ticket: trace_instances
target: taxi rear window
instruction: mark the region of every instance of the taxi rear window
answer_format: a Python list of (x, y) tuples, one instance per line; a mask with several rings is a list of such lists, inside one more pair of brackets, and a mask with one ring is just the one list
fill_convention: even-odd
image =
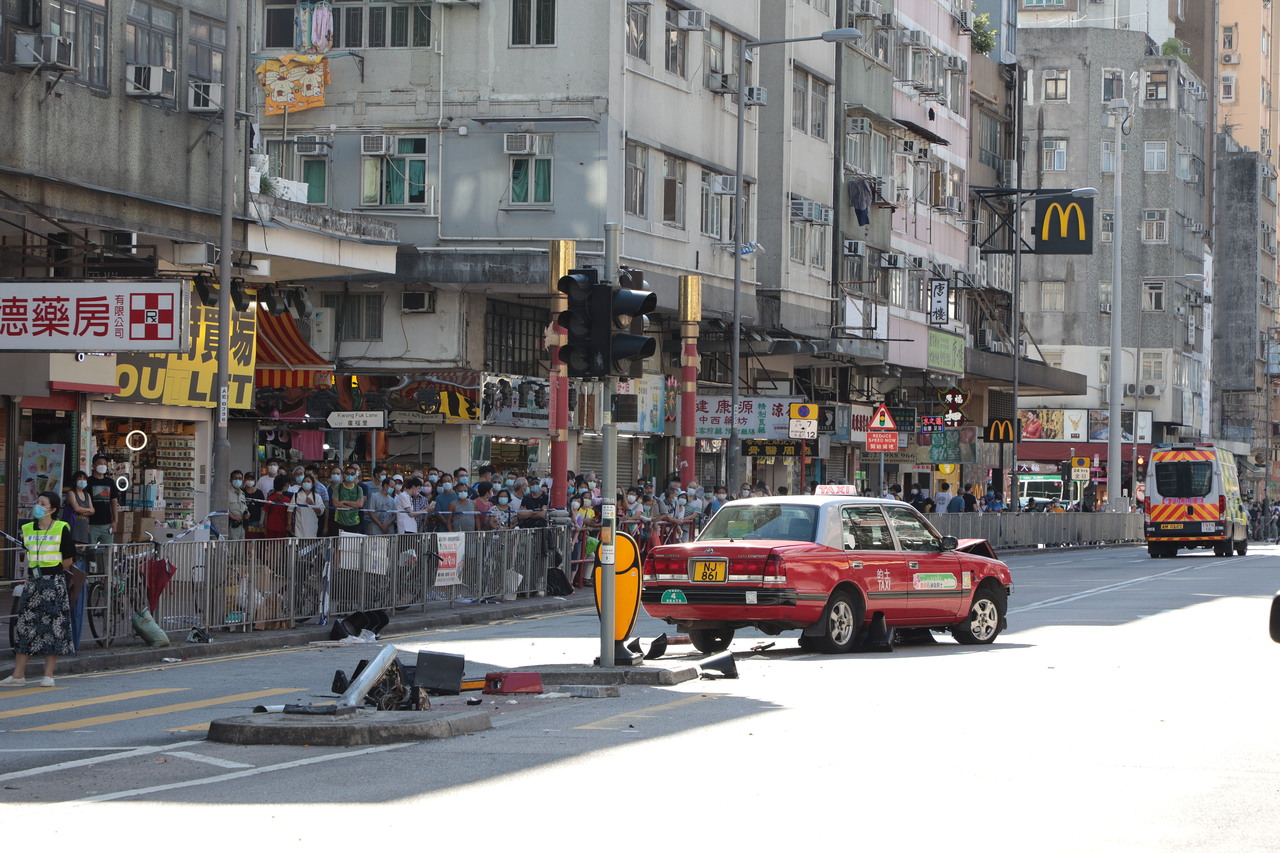
[(765, 504), (736, 504), (731, 502), (719, 510), (702, 530), (698, 540), (721, 539), (777, 539), (810, 542), (814, 541), (817, 508), (812, 506)]
[(1173, 462), (1156, 462), (1154, 470), (1155, 486), (1157, 493), (1164, 498), (1190, 498), (1207, 496), (1212, 488), (1213, 478), (1213, 463), (1208, 461), (1177, 461)]

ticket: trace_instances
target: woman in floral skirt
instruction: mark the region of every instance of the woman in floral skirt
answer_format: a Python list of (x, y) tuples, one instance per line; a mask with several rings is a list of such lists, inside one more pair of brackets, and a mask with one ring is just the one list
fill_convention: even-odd
[(15, 664), (13, 674), (0, 681), (0, 686), (21, 686), (26, 684), (25, 671), (30, 656), (44, 656), (44, 676), (41, 681), (41, 687), (53, 687), (57, 657), (73, 654), (68, 590), (75, 554), (70, 525), (56, 517), (62, 501), (57, 492), (42, 492), (32, 510), (34, 520), (21, 527), (30, 575), (25, 585), (21, 610), (15, 627)]

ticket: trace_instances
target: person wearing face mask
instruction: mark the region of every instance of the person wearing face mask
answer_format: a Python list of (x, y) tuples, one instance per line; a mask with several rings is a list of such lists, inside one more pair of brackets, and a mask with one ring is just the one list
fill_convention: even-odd
[(421, 480), (412, 478), (407, 481), (406, 488), (394, 496), (396, 525), (399, 533), (404, 534), (415, 534), (419, 532), (418, 520), (419, 514), (414, 507), (414, 502), (419, 494), (422, 484)]
[(711, 517), (728, 502), (728, 496), (726, 487), (722, 485), (717, 485), (712, 499), (708, 502), (704, 513), (707, 519)]
[(357, 472), (354, 466), (348, 466), (343, 473), (343, 480), (333, 492), (333, 504), (335, 508), (335, 523), (339, 530), (348, 533), (361, 533), (361, 509), (365, 506), (366, 500), (363, 490), (357, 481)]
[(738, 497), (743, 498), (748, 498), (752, 496), (751, 488), (749, 483), (743, 483), (740, 488), (738, 493)]
[(246, 539), (261, 539), (263, 514), (266, 494), (259, 489), (255, 481), (246, 477), (244, 481), (244, 490), (246, 505), (244, 527)]
[(477, 521), (477, 530), (488, 530), (490, 522), (489, 513), (494, 505), (492, 498), (493, 487), (489, 480), (481, 480), (476, 486), (473, 502)]
[(228, 493), (228, 526), (227, 539), (232, 540), (243, 540), (245, 536), (245, 519), (247, 511), (247, 502), (245, 496), (243, 474), (240, 470), (231, 471)]
[(62, 501), (56, 492), (47, 491), (40, 494), (32, 510), (32, 521), (22, 526), (23, 545), (27, 555), (29, 574), (14, 631), (15, 664), (13, 674), (0, 681), (2, 687), (18, 687), (26, 685), (25, 670), (31, 656), (44, 656), (44, 673), (40, 687), (53, 687), (57, 657), (73, 654), (69, 589), (75, 552), (69, 525), (56, 517)]
[(370, 532), (374, 534), (395, 534), (395, 495), (393, 487), (393, 481), (389, 478), (384, 478), (371, 496), (368, 504), (370, 511), (368, 515), (370, 523)]
[(456, 492), (456, 499), (452, 507), (450, 515), (450, 529), (455, 532), (467, 532), (474, 531), (478, 528), (476, 508), (464, 484), (461, 490)]
[(273, 490), (276, 477), (280, 475), (282, 460), (277, 457), (272, 457), (267, 460), (266, 472), (258, 478), (256, 483), (257, 489), (265, 494), (269, 494)]
[(489, 515), (489, 524), (491, 529), (499, 530), (513, 528), (516, 523), (515, 513), (511, 508), (512, 497), (509, 490), (504, 487), (499, 491)]
[(98, 454), (93, 458), (94, 474), (87, 479), (87, 488), (94, 511), (89, 520), (89, 533), (88, 544), (95, 545), (104, 544), (108, 545), (113, 543), (115, 530), (119, 528), (120, 504), (124, 496), (108, 473), (109, 460), (104, 454)]
[(521, 499), (518, 515), (520, 528), (544, 528), (547, 523), (547, 511), (549, 504), (549, 495), (539, 482), (534, 482), (528, 486), (527, 492)]
[(468, 470), (460, 467), (454, 471), (453, 476), (456, 491), (460, 493), (464, 491), (471, 495), (471, 484)]
[(443, 474), (438, 483), (438, 491), (433, 501), (434, 523), (436, 530), (443, 532), (452, 530), (452, 508), (458, 497), (451, 475)]
[(286, 493), (291, 496), (296, 495), (300, 490), (306, 472), (304, 467), (299, 465), (294, 467), (290, 475), (290, 479), (289, 484), (286, 489)]
[(88, 490), (88, 475), (83, 471), (76, 471), (72, 479), (72, 486), (66, 493), (66, 508), (70, 511), (72, 518), (68, 519), (64, 517), (72, 527), (73, 542), (86, 545), (89, 541), (89, 525), (94, 509)]
[(294, 537), (304, 539), (316, 538), (319, 534), (319, 523), (326, 510), (326, 506), (316, 490), (316, 484), (311, 474), (306, 474), (298, 490), (294, 495), (290, 507), (293, 518), (292, 528)]

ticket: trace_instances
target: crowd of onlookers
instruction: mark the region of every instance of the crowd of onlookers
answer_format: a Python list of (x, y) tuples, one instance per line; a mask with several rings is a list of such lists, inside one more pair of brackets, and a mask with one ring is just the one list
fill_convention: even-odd
[(1250, 539), (1257, 541), (1277, 541), (1280, 536), (1280, 503), (1272, 503), (1267, 500), (1254, 500), (1250, 505), (1248, 510)]

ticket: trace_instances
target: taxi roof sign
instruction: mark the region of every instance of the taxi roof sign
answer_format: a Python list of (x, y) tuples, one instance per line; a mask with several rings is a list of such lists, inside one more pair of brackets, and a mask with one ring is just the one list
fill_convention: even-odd
[(884, 403), (880, 403), (874, 412), (868, 425), (868, 429), (885, 430), (897, 431), (897, 424)]
[(852, 485), (824, 484), (820, 484), (815, 487), (814, 495), (845, 495), (858, 496), (857, 486)]

